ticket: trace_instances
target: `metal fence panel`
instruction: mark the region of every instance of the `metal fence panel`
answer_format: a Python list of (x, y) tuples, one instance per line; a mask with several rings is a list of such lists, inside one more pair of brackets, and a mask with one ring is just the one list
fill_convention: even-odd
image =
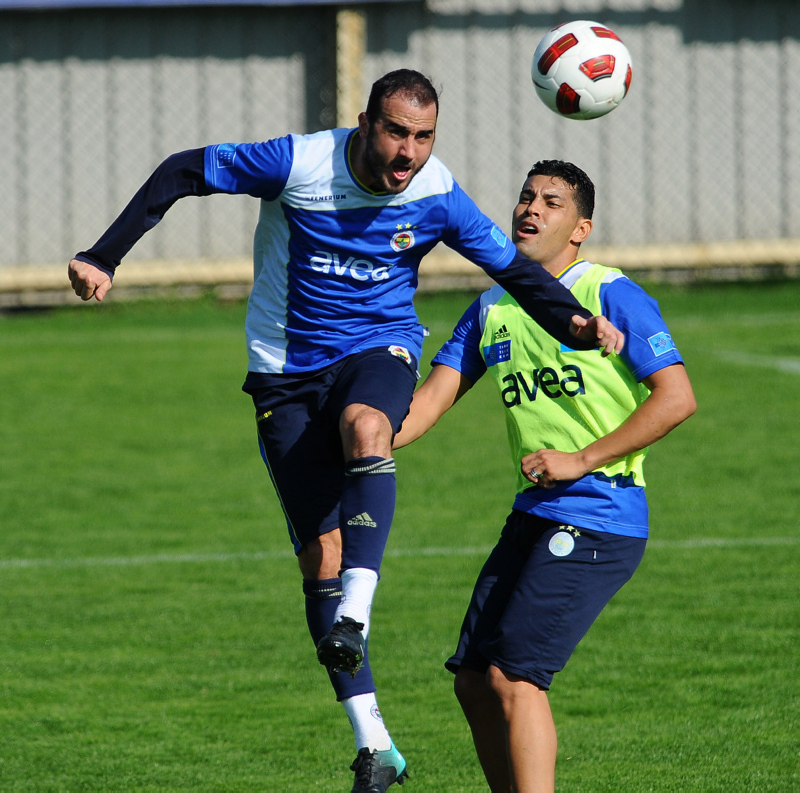
[[(7, 161), (3, 171), (7, 188), (0, 199), (3, 227), (0, 243), (0, 266), (66, 261), (72, 253), (93, 243), (161, 160), (173, 152), (221, 141), (260, 140), (294, 131), (321, 129), (334, 118), (334, 51), (329, 38), (336, 12), (330, 8), (300, 15), (290, 8), (231, 8), (193, 9), (80, 10), (31, 14), (12, 12), (0, 13), (0, 101), (4, 110), (0, 139)], [(243, 197), (178, 202), (156, 232), (146, 236), (129, 255), (132, 260), (247, 257), (258, 209), (254, 200)]]
[[(794, 0), (754, 3), (743, 0), (428, 0), (427, 4), (387, 2), (360, 7), (366, 19), (366, 50), (356, 91), (364, 106), (371, 82), (387, 70), (405, 65), (426, 72), (443, 91), (436, 151), (484, 210), (507, 230), (511, 204), (525, 173), (535, 159), (556, 157), (573, 160), (589, 173), (599, 189), (593, 242), (625, 246), (743, 240), (800, 238), (800, 5)], [(93, 243), (160, 160), (171, 152), (215, 142), (253, 140), (336, 125), (336, 7), (230, 7), (105, 9), (0, 13), (0, 145), (4, 153), (4, 190), (0, 199), (0, 267), (66, 261), (72, 253)], [(560, 119), (538, 102), (529, 77), (530, 61), (539, 38), (553, 25), (575, 18), (594, 18), (612, 27), (629, 46), (635, 65), (631, 94), (612, 115), (590, 123)], [(258, 204), (244, 196), (179, 201), (157, 231), (146, 236), (130, 256), (134, 260), (247, 258)]]

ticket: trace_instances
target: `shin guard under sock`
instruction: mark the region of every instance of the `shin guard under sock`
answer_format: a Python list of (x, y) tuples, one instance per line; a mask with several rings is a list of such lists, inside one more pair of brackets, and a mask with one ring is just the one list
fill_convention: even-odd
[(393, 459), (372, 456), (353, 460), (346, 465), (344, 486), (340, 506), (340, 528), (342, 535), (342, 569), (365, 568), (379, 573), (381, 563), (395, 509), (396, 495), (395, 463)]

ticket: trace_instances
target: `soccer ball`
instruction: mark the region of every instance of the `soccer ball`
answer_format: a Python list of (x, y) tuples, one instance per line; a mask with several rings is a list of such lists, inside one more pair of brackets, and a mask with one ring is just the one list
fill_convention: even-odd
[(632, 67), (630, 55), (625, 45), (613, 31), (597, 22), (583, 20), (563, 24), (551, 30), (542, 38), (535, 51), (532, 66), (532, 79), (538, 95), (551, 110), (567, 118), (581, 120), (593, 119), (608, 113), (619, 105), (628, 93), (632, 77)]

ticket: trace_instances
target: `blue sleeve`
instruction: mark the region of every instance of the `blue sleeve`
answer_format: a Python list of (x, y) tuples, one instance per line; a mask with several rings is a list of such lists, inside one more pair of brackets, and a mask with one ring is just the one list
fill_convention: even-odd
[(475, 203), (454, 180), (452, 189), (448, 196), (448, 224), (442, 239), (446, 245), (483, 269), (492, 277), (506, 266), (514, 257), (516, 250), (510, 239), (485, 215), (480, 211)]
[(211, 190), (231, 194), (246, 194), (267, 200), (274, 200), (281, 194), (287, 182), (293, 162), (293, 143), (291, 135), (263, 142), (238, 144), (229, 143), (219, 144), (207, 147), (205, 153), (205, 180)]
[(485, 362), (480, 352), (480, 342), (482, 334), (480, 327), (480, 298), (477, 298), (465, 312), (455, 327), (451, 339), (443, 345), (432, 361), (432, 365), (446, 365), (458, 371), (474, 384), (486, 371)]
[(625, 334), (625, 344), (621, 356), (638, 381), (663, 368), (683, 361), (674, 343), (660, 312), (657, 301), (651, 297), (638, 285), (626, 277), (622, 277), (600, 287), (600, 297), (603, 314), (620, 330)]

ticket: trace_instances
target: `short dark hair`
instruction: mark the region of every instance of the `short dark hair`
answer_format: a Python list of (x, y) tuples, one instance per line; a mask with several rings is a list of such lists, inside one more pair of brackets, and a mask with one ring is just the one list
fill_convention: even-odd
[(382, 112), (382, 106), (383, 100), (395, 94), (401, 94), (411, 101), (425, 107), (434, 102), (437, 115), (439, 110), (438, 93), (429, 79), (417, 71), (406, 69), (399, 69), (385, 75), (374, 83), (371, 90), (366, 111), (367, 118), (370, 124), (375, 123)]
[(591, 219), (593, 214), (595, 203), (595, 188), (593, 183), (584, 171), (572, 163), (560, 160), (544, 160), (536, 162), (527, 175), (527, 178), (537, 175), (549, 176), (559, 178), (574, 189), (574, 200), (579, 216), (584, 218)]

